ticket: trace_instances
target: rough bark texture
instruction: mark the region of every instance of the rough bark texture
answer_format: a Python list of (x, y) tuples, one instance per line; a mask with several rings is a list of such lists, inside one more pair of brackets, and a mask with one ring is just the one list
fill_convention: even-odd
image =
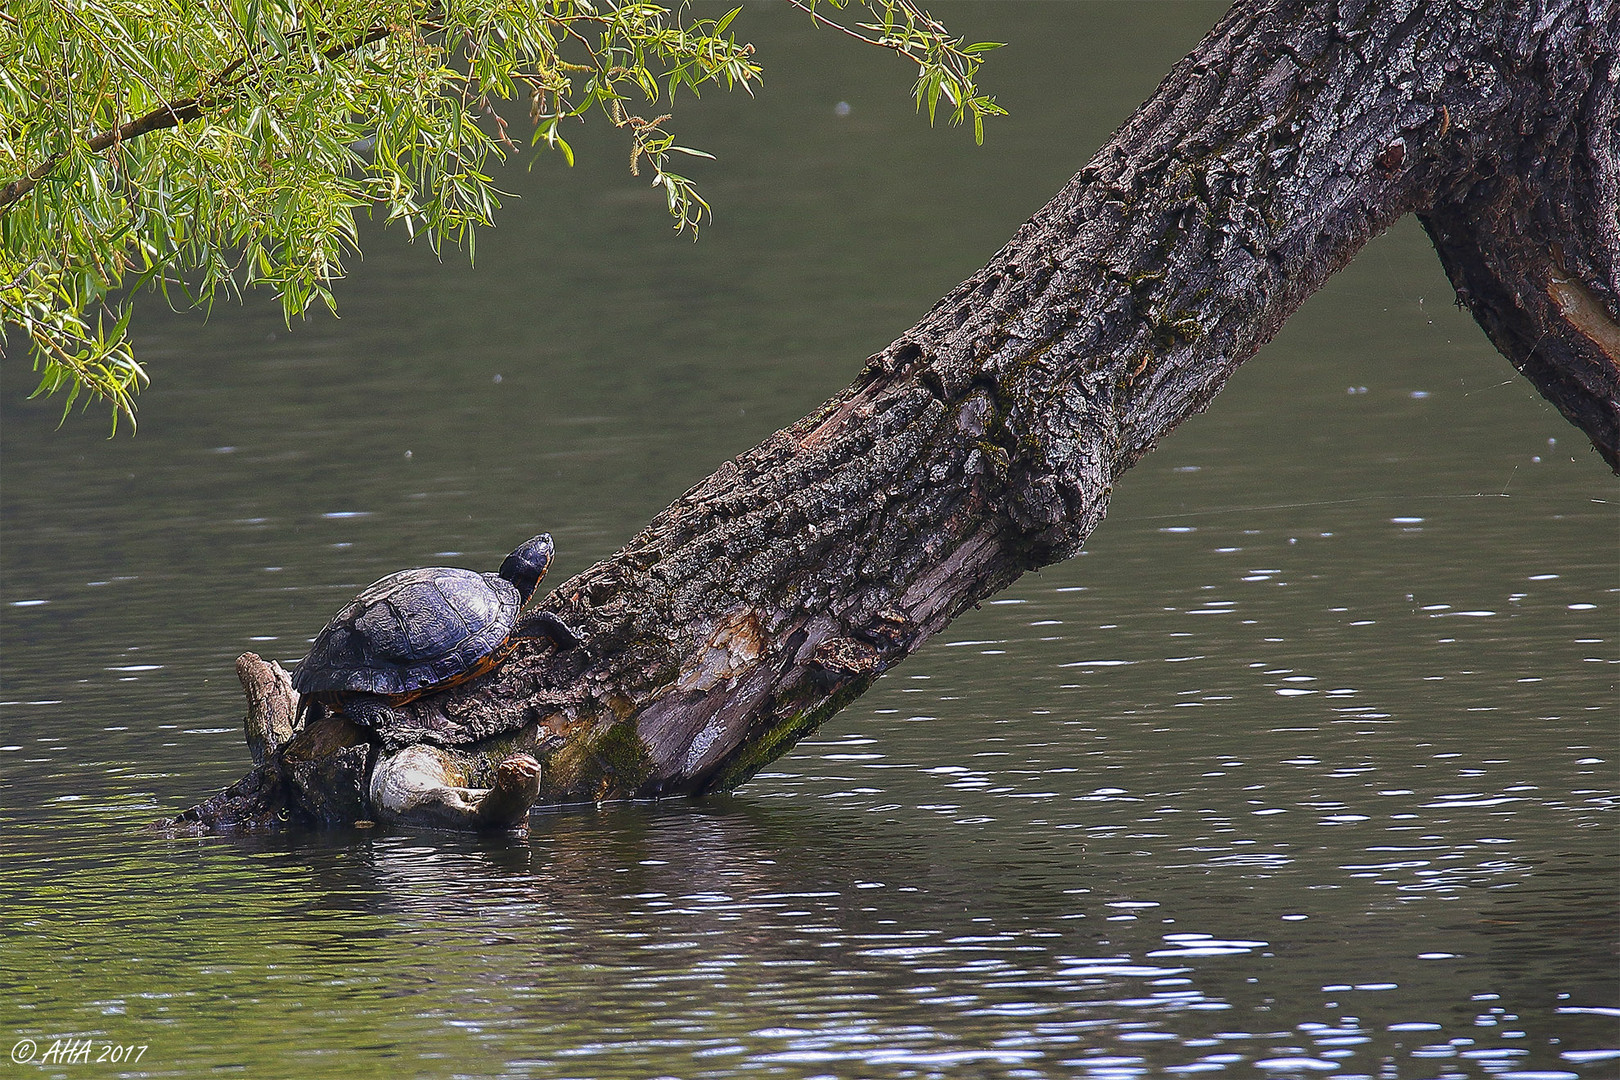
[(1608, 2), (1239, 2), (1075, 178), (992, 259), (868, 364), (848, 390), (689, 490), (619, 552), (562, 586), (543, 602), (585, 637), (587, 651), (524, 643), (490, 676), (405, 706), (436, 741), (453, 743), (527, 720), (541, 729), (544, 800), (703, 792), (738, 785), (810, 732), (960, 613), (1028, 571), (1075, 554), (1105, 512), (1113, 482), (1182, 420), (1205, 407), (1233, 371), (1366, 242), (1406, 213), (1422, 212), (1460, 291), (1500, 346), (1616, 464), (1617, 252), (1615, 144), (1617, 13)]
[(1586, 79), (1585, 92), (1568, 95), (1565, 116), (1527, 116), (1521, 126), (1524, 136), (1503, 146), (1504, 157), (1457, 184), (1420, 215), (1459, 296), (1502, 353), (1575, 425), (1587, 433), (1610, 467), (1620, 472), (1620, 324), (1620, 136), (1620, 61), (1615, 24), (1620, 10), (1609, 6), (1590, 56), (1554, 52), (1538, 56), (1539, 76), (1549, 86), (1577, 86)]
[(238, 656), (236, 670), (248, 702), (248, 710), (244, 717), (244, 734), (255, 766), (261, 766), (294, 737), (296, 727), (295, 696), (289, 674), (277, 664), (265, 662), (255, 653), (249, 652)]

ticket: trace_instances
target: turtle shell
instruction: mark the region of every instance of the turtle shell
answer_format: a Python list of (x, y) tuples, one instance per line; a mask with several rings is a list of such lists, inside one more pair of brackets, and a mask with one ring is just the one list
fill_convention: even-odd
[(331, 696), (357, 692), (384, 696), (392, 704), (401, 704), (425, 693), (460, 682), (490, 669), (499, 659), (523, 601), (517, 587), (497, 574), (431, 566), (394, 573), (369, 586), (327, 624), (292, 674), (293, 687), (302, 695)]

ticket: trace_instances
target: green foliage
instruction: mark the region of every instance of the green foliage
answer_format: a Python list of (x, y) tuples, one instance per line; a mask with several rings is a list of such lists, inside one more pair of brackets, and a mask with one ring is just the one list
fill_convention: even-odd
[[(11, 0), (0, 8), (0, 330), (29, 342), (41, 394), (61, 394), (65, 414), (79, 399), (103, 401), (133, 423), (133, 395), (146, 380), (125, 336), (132, 288), (153, 285), (173, 303), (208, 305), (216, 296), (267, 285), (279, 295), (289, 322), (317, 304), (336, 308), (331, 287), (358, 246), (356, 212), (382, 216), (438, 249), (447, 243), (473, 250), (475, 229), (491, 224), (502, 195), (491, 181), (492, 163), (519, 149), (499, 104), (526, 101), (533, 145), (574, 159), (563, 125), (595, 116), (627, 132), (632, 173), (649, 167), (678, 229), (696, 230), (709, 209), (690, 178), (669, 168), (676, 156), (711, 156), (677, 144), (667, 125), (680, 94), (712, 85), (751, 90), (762, 75), (750, 45), (735, 40), (736, 9), (716, 20), (640, 0)], [(858, 0), (875, 21), (845, 32), (898, 52), (921, 65), (916, 97), (932, 118), (943, 95), (957, 123), (970, 113), (981, 141), (983, 116), (1002, 111), (973, 88), (973, 75), (986, 44), (963, 46), (907, 0)], [(825, 24), (816, 0), (792, 0)], [(819, 0), (839, 10), (851, 0)]]
[(943, 96), (950, 107), (950, 121), (958, 125), (971, 115), (976, 143), (982, 146), (984, 117), (1007, 114), (992, 97), (977, 93), (976, 74), (984, 54), (1006, 43), (986, 42), (963, 44), (962, 39), (951, 37), (945, 27), (909, 0), (866, 0), (864, 6), (878, 21), (856, 23), (854, 29), (826, 17), (822, 9), (841, 10), (851, 5), (852, 0), (787, 0), (793, 6), (808, 13), (819, 24), (830, 27), (867, 43), (891, 49), (918, 65), (918, 78), (913, 91), (919, 110), (926, 108), (930, 124), (935, 122), (939, 100)]

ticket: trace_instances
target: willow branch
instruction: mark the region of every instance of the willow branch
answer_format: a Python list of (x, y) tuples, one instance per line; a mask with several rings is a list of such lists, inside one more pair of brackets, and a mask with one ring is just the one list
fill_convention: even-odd
[(823, 16), (814, 7), (799, 0), (787, 0), (790, 5), (809, 15), (816, 23), (868, 44), (892, 49), (905, 55), (911, 55), (897, 43), (870, 38), (836, 21)]
[[(209, 80), (210, 86), (223, 86), (223, 91), (167, 102), (124, 124), (97, 134), (89, 139), (87, 145), (91, 153), (98, 153), (117, 144), (138, 138), (153, 131), (177, 127), (183, 123), (197, 119), (226, 100), (240, 81), (231, 78), (249, 59), (245, 55), (236, 59)], [(57, 151), (28, 173), (0, 189), (0, 209), (7, 207), (28, 193), (62, 161), (65, 152)], [(329, 47), (321, 54), (328, 60), (335, 60), (388, 36), (392, 31), (391, 26), (379, 25), (368, 29), (358, 37)]]

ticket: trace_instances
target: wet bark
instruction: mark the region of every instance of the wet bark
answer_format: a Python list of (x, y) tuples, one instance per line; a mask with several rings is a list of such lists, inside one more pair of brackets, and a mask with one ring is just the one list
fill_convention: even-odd
[(1620, 255), (1614, 128), (1620, 14), (1607, 2), (1320, 2), (1238, 4), (1082, 171), (993, 258), (866, 365), (852, 385), (809, 416), (731, 461), (677, 500), (620, 551), (552, 592), (541, 604), (579, 630), (588, 647), (560, 652), (544, 640), (525, 641), (489, 676), (404, 706), (435, 741), (453, 744), (534, 723), (544, 766), (542, 799), (566, 800), (695, 793), (735, 787), (788, 749), (962, 612), (1029, 571), (1075, 554), (1105, 513), (1113, 483), (1182, 420), (1205, 407), (1236, 368), (1273, 336), (1287, 317), (1370, 239), (1407, 213), (1421, 213), (1460, 294), (1504, 352), (1617, 466)]

